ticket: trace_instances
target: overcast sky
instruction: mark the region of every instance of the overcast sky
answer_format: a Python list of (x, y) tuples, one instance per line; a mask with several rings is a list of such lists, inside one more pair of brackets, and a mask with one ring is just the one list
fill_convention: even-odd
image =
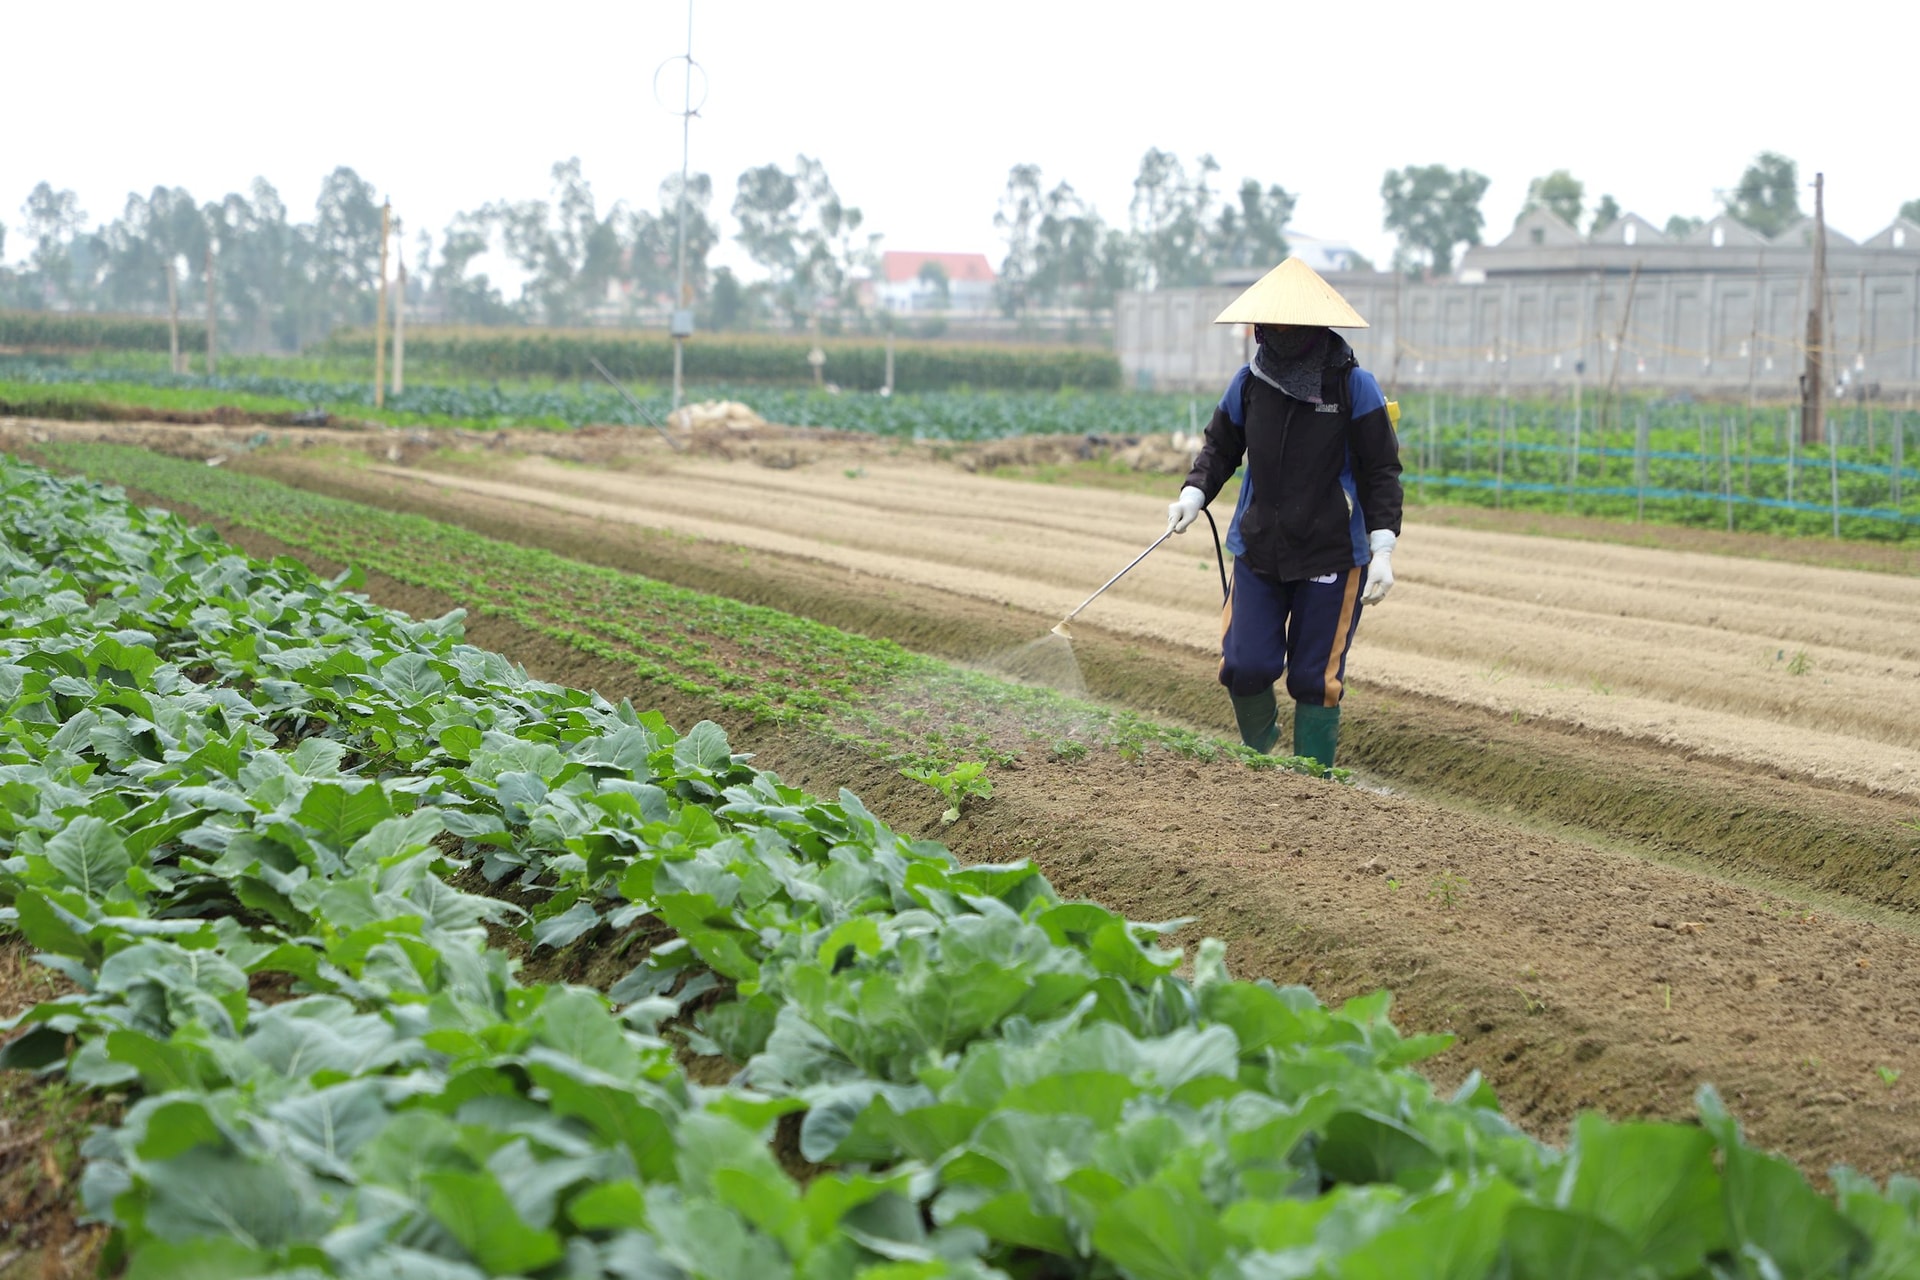
[[(1209, 0), (1133, 5), (996, 0), (940, 5), (898, 0), (693, 0), (693, 53), (711, 81), (706, 106), (692, 126), (692, 167), (713, 175), (722, 214), (742, 169), (804, 153), (822, 160), (839, 191), (895, 249), (1000, 252), (991, 218), (1011, 164), (1039, 163), (1048, 183), (1065, 178), (1111, 222), (1122, 224), (1143, 150), (1215, 155), (1224, 187), (1251, 175), (1297, 194), (1296, 229), (1352, 244), (1382, 264), (1392, 255), (1378, 192), (1384, 170), (1413, 163), (1475, 168), (1493, 179), (1483, 206), (1490, 240), (1509, 227), (1531, 178), (1561, 167), (1659, 225), (1672, 213), (1711, 214), (1752, 155), (1772, 148), (1827, 176), (1829, 222), (1857, 239), (1881, 229), (1920, 188), (1911, 67), (1920, 10), (1906, 0), (1806, 4), (1701, 2), (1288, 4)], [(604, 207), (619, 197), (652, 205), (659, 180), (680, 166), (681, 122), (654, 98), (655, 69), (685, 48), (686, 0), (300, 4), (109, 0), (84, 6), (0, 0), (0, 220), (17, 229), (21, 202), (40, 179), (76, 190), (94, 222), (118, 213), (129, 191), (181, 184), (204, 202), (264, 175), (305, 220), (325, 171), (349, 164), (389, 195), (412, 231), (493, 199), (545, 195), (552, 162), (577, 154)]]

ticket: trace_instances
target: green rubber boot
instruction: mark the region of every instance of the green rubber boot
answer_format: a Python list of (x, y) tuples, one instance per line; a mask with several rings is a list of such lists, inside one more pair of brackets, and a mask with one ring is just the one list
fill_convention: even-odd
[(1340, 709), (1338, 705), (1330, 707), (1297, 702), (1294, 707), (1293, 748), (1295, 755), (1313, 759), (1329, 769), (1333, 766), (1339, 735)]
[(1255, 751), (1268, 754), (1279, 739), (1277, 698), (1270, 687), (1259, 694), (1243, 696), (1229, 694), (1242, 742)]

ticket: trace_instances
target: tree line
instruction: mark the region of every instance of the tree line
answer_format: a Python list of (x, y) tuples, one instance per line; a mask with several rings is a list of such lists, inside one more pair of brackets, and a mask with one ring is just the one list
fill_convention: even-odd
[[(601, 205), (577, 157), (553, 165), (548, 198), (492, 202), (458, 214), (437, 234), (396, 221), (395, 248), (409, 306), (431, 320), (470, 325), (619, 323), (676, 305), (693, 307), (710, 329), (824, 326), (867, 331), (876, 323), (863, 284), (876, 270), (882, 238), (836, 189), (821, 161), (800, 154), (790, 167), (770, 162), (739, 174), (730, 208), (736, 242), (761, 273), (751, 281), (709, 262), (722, 237), (711, 176), (690, 174), (685, 190), (685, 296), (679, 296), (682, 208), (679, 174), (660, 182), (652, 206)], [(382, 209), (376, 186), (343, 166), (325, 177), (311, 219), (297, 222), (269, 182), (203, 204), (178, 186), (131, 194), (115, 217), (92, 226), (75, 193), (41, 182), (29, 195), (12, 238), (21, 256), (8, 267), (8, 228), (0, 222), (0, 307), (203, 315), (209, 276), (226, 343), (254, 350), (299, 350), (340, 326), (371, 324), (377, 304)], [(1045, 308), (1101, 314), (1121, 291), (1208, 283), (1223, 269), (1261, 269), (1285, 257), (1295, 194), (1251, 175), (1226, 185), (1211, 154), (1189, 161), (1152, 147), (1142, 157), (1123, 224), (1111, 224), (1064, 179), (1048, 179), (1037, 164), (1013, 165), (992, 218), (1001, 243), (996, 302), (1010, 318)], [(1436, 164), (1389, 170), (1382, 181), (1383, 226), (1399, 238), (1392, 268), (1416, 275), (1449, 275), (1460, 249), (1481, 243), (1486, 175)], [(1721, 199), (1726, 213), (1763, 234), (1774, 235), (1802, 217), (1795, 162), (1770, 151), (1757, 157)], [(1561, 168), (1531, 182), (1521, 216), (1543, 206), (1590, 235), (1623, 215), (1608, 193), (1588, 208), (1584, 184)], [(491, 252), (511, 262), (520, 283), (515, 297), (484, 268)], [(1675, 214), (1665, 230), (1684, 235), (1703, 219)], [(1918, 200), (1903, 205), (1901, 215), (1920, 221)]]

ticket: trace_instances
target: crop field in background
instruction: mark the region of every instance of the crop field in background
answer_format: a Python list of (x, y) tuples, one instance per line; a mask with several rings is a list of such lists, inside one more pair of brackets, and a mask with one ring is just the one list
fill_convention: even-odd
[[(1040, 1274), (1163, 1280), (1322, 1274), (1356, 1277), (1904, 1276), (1920, 1263), (1920, 1183), (1836, 1173), (1831, 1194), (1745, 1142), (1715, 1090), (1700, 1089), (1698, 1126), (1582, 1118), (1561, 1149), (1522, 1134), (1477, 1077), (1447, 1098), (1409, 1068), (1447, 1047), (1448, 1036), (1401, 1036), (1381, 995), (1326, 1008), (1306, 988), (1233, 980), (1227, 947), (1166, 948), (1166, 930), (1060, 894), (1027, 861), (962, 867), (942, 846), (896, 835), (850, 792), (822, 801), (751, 767), (711, 722), (678, 734), (657, 714), (548, 683), (462, 641), (458, 621), (410, 622), (282, 560), (268, 566), (106, 491), (6, 462), (0, 691), (8, 728), (0, 785), (0, 928), (38, 951), (69, 986), (12, 1014), (10, 1098), (64, 1084), (119, 1103), (86, 1144), (78, 1200), (109, 1232), (102, 1253), (132, 1274), (391, 1276), (1000, 1278)], [(593, 985), (531, 979), (511, 955), (593, 957)], [(324, 525), (323, 509), (295, 504), (286, 529)]]
[[(1603, 425), (1597, 405), (1420, 394), (1402, 402), (1401, 439), (1409, 501), (1508, 507), (1739, 529), (1888, 540), (1920, 538), (1920, 413), (1864, 402), (1834, 406), (1827, 445), (1801, 447), (1788, 409), (1625, 399), (1608, 407)], [(285, 422), (316, 414), (399, 427), (534, 428), (560, 430), (591, 425), (643, 426), (666, 418), (671, 400), (658, 384), (637, 386), (641, 412), (600, 380), (416, 380), (376, 410), (369, 383), (346, 375), (353, 363), (337, 359), (229, 359), (229, 373), (215, 378), (162, 372), (156, 358), (122, 354), (57, 363), (0, 358), (0, 412), (45, 417), (248, 415)], [(743, 400), (770, 422), (860, 432), (891, 439), (972, 443), (1032, 435), (1081, 435), (1121, 441), (1194, 432), (1210, 418), (1213, 402), (1200, 396), (1099, 391), (940, 391), (896, 394), (717, 384), (693, 386), (688, 400)]]

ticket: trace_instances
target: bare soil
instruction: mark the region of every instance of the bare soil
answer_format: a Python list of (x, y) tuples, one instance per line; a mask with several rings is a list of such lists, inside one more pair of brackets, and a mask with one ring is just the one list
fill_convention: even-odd
[[(1653, 740), (1694, 753), (1920, 799), (1920, 579), (1413, 524), (1394, 560), (1399, 583), (1389, 602), (1367, 612), (1348, 665), (1358, 686), (1423, 694), (1502, 715), (1567, 724), (1587, 731)], [(1155, 536), (1165, 507), (1151, 497), (1030, 486), (923, 464), (869, 464), (850, 473), (817, 465), (780, 470), (687, 459), (650, 473), (603, 471), (526, 458), (499, 460), (484, 476), (373, 465), (370, 472), (617, 524), (635, 524), (827, 565), (1058, 618)], [(1209, 544), (1189, 537), (1145, 562), (1085, 615), (1111, 632), (1212, 653), (1217, 645), (1218, 586)]]
[[(0, 1278), (56, 1280), (93, 1274), (106, 1231), (77, 1221), (78, 1148), (93, 1124), (111, 1121), (120, 1112), (120, 1100), (113, 1096), (101, 1097), (20, 1071), (0, 1071)], [(0, 936), (0, 1019), (10, 1018), (36, 1003), (73, 990), (70, 982), (30, 960), (31, 948), (16, 934)]]

